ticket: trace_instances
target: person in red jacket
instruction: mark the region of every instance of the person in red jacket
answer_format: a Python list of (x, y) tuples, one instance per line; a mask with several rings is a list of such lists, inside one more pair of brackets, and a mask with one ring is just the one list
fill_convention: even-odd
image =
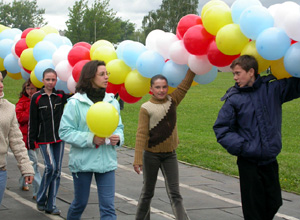
[[(25, 143), (28, 150), (28, 155), (30, 159), (33, 163), (34, 170), (35, 172), (33, 184), (33, 199), (37, 200), (36, 199), (37, 192), (39, 188), (41, 181), (41, 176), (38, 167), (38, 160), (37, 156), (39, 148), (34, 149), (30, 149), (27, 144), (28, 125), (29, 115), (30, 103), (31, 97), (38, 89), (34, 86), (30, 80), (29, 78), (28, 80), (24, 82), (22, 86), (22, 90), (20, 94), (19, 100), (16, 105), (16, 113), (19, 126), (23, 136), (23, 140)], [(28, 191), (29, 189), (28, 183), (24, 180), (24, 177), (20, 177), (19, 182), (20, 182), (20, 186), (24, 191)]]

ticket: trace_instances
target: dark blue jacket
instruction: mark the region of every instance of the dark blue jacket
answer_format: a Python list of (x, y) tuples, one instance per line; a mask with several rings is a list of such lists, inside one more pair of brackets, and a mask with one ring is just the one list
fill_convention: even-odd
[(258, 76), (252, 87), (246, 87), (240, 88), (237, 84), (229, 89), (225, 95), (221, 100), (226, 100), (220, 111), (217, 119), (213, 127), (217, 140), (230, 154), (243, 157), (260, 164), (266, 164), (275, 160), (277, 155), (280, 153), (282, 146), (281, 135), (282, 113), (282, 104), (293, 99), (300, 97), (300, 78), (292, 78), (277, 80), (274, 76), (270, 75), (262, 77)]

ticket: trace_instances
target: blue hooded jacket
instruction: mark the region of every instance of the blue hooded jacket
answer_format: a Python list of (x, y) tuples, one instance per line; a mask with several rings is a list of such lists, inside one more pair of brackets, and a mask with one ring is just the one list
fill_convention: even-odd
[[(91, 105), (95, 104), (84, 94), (77, 93), (69, 99), (64, 109), (64, 112), (60, 123), (59, 134), (62, 140), (72, 145), (71, 146), (69, 157), (69, 168), (72, 173), (83, 172), (90, 172), (105, 173), (117, 169), (117, 154), (116, 150), (117, 146), (107, 145), (102, 145), (97, 148), (93, 142), (94, 134), (89, 129), (86, 122), (86, 115)], [(120, 116), (120, 111), (118, 100), (114, 99), (114, 94), (110, 93), (106, 93), (103, 101), (111, 104), (118, 110)], [(119, 135), (120, 139), (119, 146), (122, 146), (124, 142), (123, 126), (121, 118), (119, 115), (119, 124), (113, 134)]]
[(277, 156), (280, 152), (282, 147), (281, 133), (282, 115), (282, 104), (293, 99), (300, 97), (300, 78), (296, 78), (292, 77), (287, 79), (276, 80), (274, 76), (270, 75), (262, 77), (258, 76), (252, 87), (244, 87), (240, 88), (237, 84), (229, 89), (221, 100), (226, 100), (219, 113), (216, 121), (213, 127), (217, 140), (230, 154), (243, 157), (249, 160), (262, 164), (266, 164), (275, 160)]

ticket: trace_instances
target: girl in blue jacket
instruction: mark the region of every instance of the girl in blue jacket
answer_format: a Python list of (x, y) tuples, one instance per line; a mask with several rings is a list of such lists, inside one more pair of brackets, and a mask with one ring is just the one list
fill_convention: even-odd
[(229, 153), (238, 157), (237, 162), (239, 170), (242, 205), (245, 220), (272, 220), (282, 203), (281, 190), (279, 182), (277, 156), (280, 152), (282, 147), (281, 138), (282, 104), (293, 99), (300, 97), (300, 78), (296, 78), (292, 77), (287, 79), (278, 80), (272, 75), (260, 77), (258, 74), (258, 64), (256, 60), (253, 56), (243, 55), (232, 62), (231, 67), (236, 85), (230, 88), (221, 100), (226, 100), (213, 127), (218, 141)]
[(116, 129), (108, 139), (95, 136), (89, 129), (86, 120), (86, 114), (90, 107), (95, 103), (101, 101), (107, 102), (113, 105), (118, 111), (120, 116), (120, 109), (118, 101), (114, 98), (114, 94), (106, 92), (109, 74), (106, 70), (105, 62), (96, 60), (86, 63), (82, 70), (80, 78), (76, 87), (76, 93), (67, 101), (61, 121), (59, 130), (59, 134), (62, 140), (63, 140), (71, 145), (69, 156), (69, 168), (73, 175), (74, 189), (74, 199), (68, 211), (67, 220), (80, 219), (83, 212), (88, 202), (92, 177), (95, 176), (97, 187), (100, 214), (101, 220), (112, 220), (116, 219), (114, 204), (115, 186), (115, 171), (117, 168), (117, 155), (116, 148), (123, 145), (124, 140), (123, 127), (121, 116), (119, 119), (119, 123)]

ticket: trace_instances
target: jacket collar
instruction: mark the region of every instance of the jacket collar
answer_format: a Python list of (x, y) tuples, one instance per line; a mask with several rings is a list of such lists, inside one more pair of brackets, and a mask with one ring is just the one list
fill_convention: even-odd
[[(68, 99), (76, 99), (80, 101), (81, 102), (85, 103), (89, 105), (93, 105), (94, 104), (88, 97), (86, 93), (81, 93), (83, 94), (76, 92), (78, 93), (76, 93), (71, 97)], [(103, 101), (108, 102), (112, 102), (114, 98), (114, 94), (112, 93), (105, 93), (105, 97), (104, 97)]]

